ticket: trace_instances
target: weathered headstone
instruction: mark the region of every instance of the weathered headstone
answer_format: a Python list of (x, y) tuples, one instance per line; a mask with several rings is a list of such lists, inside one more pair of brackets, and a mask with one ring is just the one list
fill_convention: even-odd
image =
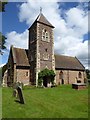
[(22, 90), (20, 86), (18, 86), (17, 89), (19, 99), (21, 104), (24, 104), (24, 100)]
[(87, 88), (87, 85), (84, 83), (73, 83), (72, 86), (73, 89), (75, 89), (79, 90)]
[(14, 89), (13, 92), (13, 96), (17, 98), (18, 95), (17, 90), (18, 89)]

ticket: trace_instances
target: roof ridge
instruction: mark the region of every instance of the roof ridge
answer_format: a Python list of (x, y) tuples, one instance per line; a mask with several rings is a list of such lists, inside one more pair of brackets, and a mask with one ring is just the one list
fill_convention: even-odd
[(55, 27), (46, 19), (46, 18), (41, 12), (36, 18), (34, 22), (32, 24), (28, 30), (32, 27), (35, 22), (38, 22), (44, 24), (53, 28)]
[(20, 48), (16, 47), (12, 47), (16, 49), (27, 50), (28, 52), (28, 49)]
[[(38, 22), (40, 22), (44, 24), (48, 25), (52, 27), (54, 27), (47, 19), (41, 12), (36, 20)], [(45, 19), (42, 21), (40, 21), (41, 16), (42, 17)], [(44, 20), (45, 20), (45, 21), (44, 22)]]
[(62, 55), (58, 54), (54, 54), (54, 55), (59, 56), (67, 57), (76, 58), (74, 56)]
[(76, 60), (85, 68), (83, 64), (79, 61), (79, 60), (75, 55)]
[(14, 63), (16, 63), (16, 59), (14, 49), (13, 45), (11, 45), (11, 49), (13, 58)]
[(17, 47), (12, 47), (16, 49), (27, 50), (22, 48)]
[(80, 70), (85, 70), (85, 68), (82, 64), (77, 58), (76, 60), (76, 57), (69, 56), (61, 55), (55, 55), (55, 65), (56, 63), (55, 67), (61, 69), (67, 69)]

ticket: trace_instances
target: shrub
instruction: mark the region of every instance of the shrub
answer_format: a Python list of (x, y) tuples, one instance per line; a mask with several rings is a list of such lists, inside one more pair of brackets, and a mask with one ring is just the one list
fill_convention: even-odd
[(42, 78), (39, 78), (38, 81), (38, 85), (41, 86), (42, 86), (42, 82), (43, 82)]
[(46, 79), (47, 81), (48, 79), (50, 83), (51, 82), (53, 84), (54, 84), (54, 80), (55, 74), (53, 70), (50, 70), (46, 68), (46, 69), (43, 70), (38, 73), (38, 85), (41, 86), (43, 81)]

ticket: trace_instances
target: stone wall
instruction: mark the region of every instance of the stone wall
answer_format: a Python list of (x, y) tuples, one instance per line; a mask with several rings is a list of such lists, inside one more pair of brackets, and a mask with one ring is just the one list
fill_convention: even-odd
[(7, 70), (6, 70), (3, 77), (3, 81), (2, 86), (5, 87), (7, 86), (7, 76), (8, 78), (7, 74)]
[[(56, 82), (57, 86), (59, 84), (68, 84), (77, 83), (77, 80), (81, 81), (81, 83), (84, 83), (84, 79), (86, 78), (85, 72), (83, 71), (77, 71), (69, 70), (56, 70)], [(63, 73), (63, 77), (61, 80), (60, 73), (62, 71)], [(81, 73), (81, 78), (79, 78), (79, 74), (78, 76), (79, 72)], [(63, 82), (62, 80), (63, 79)]]
[[(54, 52), (54, 46), (53, 33), (53, 29), (49, 26), (45, 25), (41, 23), (35, 23), (30, 27), (29, 32), (29, 53), (28, 57), (29, 55), (30, 69), (30, 80), (31, 84), (36, 84), (37, 87), (38, 81), (38, 72), (39, 72), (44, 69), (46, 68), (51, 69), (53, 69), (54, 71), (55, 67)], [(42, 32), (44, 28), (49, 34), (49, 38), (48, 40), (50, 41), (43, 41), (42, 38)]]
[(29, 78), (30, 74), (29, 70), (19, 69), (17, 69), (17, 73), (16, 74), (17, 78), (17, 82), (22, 82), (24, 85), (28, 85), (29, 83)]
[[(40, 54), (40, 70), (42, 70), (46, 68), (51, 69), (53, 69), (52, 61), (55, 59), (51, 57), (53, 56), (54, 58), (54, 54), (53, 50), (54, 52), (53, 40), (54, 42), (53, 37), (53, 31), (51, 27), (41, 24), (37, 23), (39, 24), (39, 31), (38, 29), (39, 34), (38, 32), (39, 37), (39, 41), (38, 46), (39, 44), (38, 51)], [(48, 39), (50, 40), (48, 41), (43, 41), (42, 38), (42, 32), (44, 28), (48, 33), (49, 37)]]
[[(44, 69), (47, 68), (51, 70), (51, 69), (55, 70), (55, 66), (54, 51), (54, 42), (53, 33), (53, 29), (49, 26), (45, 25), (41, 23), (37, 23), (37, 42), (36, 57), (36, 87), (38, 83), (38, 72), (39, 72)], [(43, 30), (46, 30), (48, 33), (48, 40), (47, 41), (43, 40), (43, 33), (42, 35)]]
[(7, 86), (12, 86), (12, 84), (14, 81), (14, 63), (13, 59), (12, 50), (13, 48), (11, 46), (9, 57), (8, 59), (7, 70), (8, 68), (7, 73)]
[(36, 52), (37, 44), (37, 24), (36, 23), (32, 25), (29, 30), (29, 46), (28, 47), (29, 51), (28, 58), (29, 56), (30, 70), (30, 84), (35, 84), (36, 82), (36, 54), (37, 50)]

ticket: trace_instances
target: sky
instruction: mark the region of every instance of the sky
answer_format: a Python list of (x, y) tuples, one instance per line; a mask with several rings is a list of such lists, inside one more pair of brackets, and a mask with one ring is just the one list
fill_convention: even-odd
[[(2, 32), (6, 37), (6, 44), (5, 44), (7, 48), (4, 52), (3, 56), (0, 56), (0, 57), (2, 60), (1, 64), (0, 62), (0, 66), (1, 66), (6, 63), (7, 64), (10, 47), (12, 45), (16, 47), (27, 49), (28, 49), (28, 29), (32, 24), (35, 20), (38, 15), (39, 15), (40, 11), (40, 7), (42, 7), (42, 13), (55, 28), (54, 29), (54, 48), (55, 54), (60, 54), (70, 56), (76, 56), (85, 67), (88, 68), (88, 40), (89, 42), (88, 35), (89, 31), (88, 26), (88, 12), (89, 14), (88, 6), (88, 2), (84, 0), (86, 2), (82, 2), (82, 0), (77, 0), (77, 2), (63, 2), (59, 0), (50, 0), (53, 2), (49, 2), (42, 0), (23, 0), (26, 2), (15, 2), (17, 1), (17, 0), (14, 2), (8, 2), (5, 7), (5, 12), (1, 13), (3, 14), (0, 13), (0, 22), (2, 22)], [(22, 0), (19, 0), (18, 1), (20, 1)], [(0, 25), (1, 27), (1, 23)]]

